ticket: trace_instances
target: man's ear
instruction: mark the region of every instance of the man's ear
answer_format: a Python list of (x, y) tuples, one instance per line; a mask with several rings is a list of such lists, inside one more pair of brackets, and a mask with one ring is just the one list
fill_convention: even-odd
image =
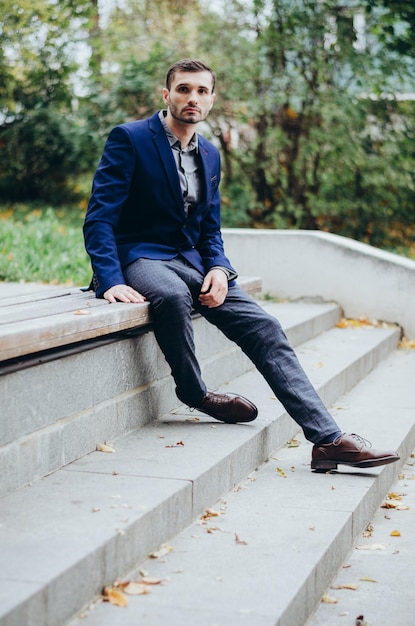
[(209, 111), (210, 110), (211, 110), (213, 106), (216, 95), (217, 94), (213, 93), (211, 95), (212, 99), (210, 107)]
[(169, 104), (169, 90), (167, 88), (163, 88), (162, 93), (164, 103), (167, 105)]

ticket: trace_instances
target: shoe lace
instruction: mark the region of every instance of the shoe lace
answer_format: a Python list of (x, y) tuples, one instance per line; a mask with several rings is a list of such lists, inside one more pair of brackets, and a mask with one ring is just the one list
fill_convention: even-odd
[(350, 436), (356, 439), (363, 445), (369, 448), (373, 447), (372, 446), (372, 443), (368, 440), (357, 434), (353, 433), (351, 433)]

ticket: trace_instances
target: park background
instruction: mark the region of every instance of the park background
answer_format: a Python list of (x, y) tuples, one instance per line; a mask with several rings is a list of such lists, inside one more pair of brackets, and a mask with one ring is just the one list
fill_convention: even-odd
[(174, 60), (188, 56), (201, 57), (217, 71), (216, 103), (202, 131), (219, 146), (222, 158), (222, 225), (228, 227), (325, 230), (415, 258), (414, 216), (415, 212), (415, 38), (415, 6), (405, 0), (151, 0), (0, 0), (0, 281), (40, 281), (81, 285), (89, 283), (90, 270), (82, 239), (82, 225), (94, 174), (108, 133), (115, 124), (148, 116), (162, 107), (161, 93), (166, 69)]

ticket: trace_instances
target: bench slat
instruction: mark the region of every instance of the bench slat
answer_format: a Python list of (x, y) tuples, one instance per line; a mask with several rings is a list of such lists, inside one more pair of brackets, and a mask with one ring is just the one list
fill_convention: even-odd
[[(94, 294), (77, 289), (72, 289), (53, 292), (44, 292), (0, 300), (0, 362), (67, 345), (142, 326), (151, 322), (150, 303), (132, 304), (117, 303), (109, 305), (107, 301), (95, 298)], [(257, 278), (242, 278), (237, 281), (247, 292), (252, 294), (261, 290), (261, 280)]]

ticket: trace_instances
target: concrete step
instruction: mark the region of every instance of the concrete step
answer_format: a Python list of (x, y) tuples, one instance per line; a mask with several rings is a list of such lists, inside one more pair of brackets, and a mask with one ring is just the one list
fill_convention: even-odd
[(415, 596), (411, 577), (415, 556), (415, 539), (413, 530), (415, 523), (415, 449), (388, 491), (388, 496), (383, 500), (367, 528), (357, 539), (350, 553), (325, 592), (323, 599), (317, 610), (307, 622), (307, 626), (346, 626), (355, 624), (360, 616), (364, 616), (360, 622), (368, 626), (413, 626), (415, 611)]
[[(0, 625), (5, 626), (53, 626), (62, 624), (101, 591), (102, 587), (130, 570), (149, 553), (190, 524), (204, 510), (262, 463), (297, 432), (297, 428), (256, 372), (250, 371), (221, 388), (243, 392), (259, 405), (260, 415), (254, 423), (243, 425), (224, 425), (182, 408), (115, 441), (115, 453), (94, 452), (41, 480), (2, 499), (0, 511), (0, 550), (1, 558)], [(352, 327), (332, 329), (302, 344), (299, 350), (300, 360), (324, 399), (330, 403), (365, 376), (396, 346), (399, 336), (397, 328)], [(270, 310), (276, 310), (276, 304), (269, 303)]]
[[(95, 449), (97, 442), (116, 439), (160, 417), (178, 406), (178, 402), (169, 368), (148, 325), (141, 333), (106, 339), (39, 356), (31, 360), (8, 367), (0, 366), (0, 396), (2, 400), (2, 413), (8, 418), (0, 421), (0, 498), (70, 463)], [(236, 345), (227, 340), (221, 332), (197, 315), (194, 320), (195, 339), (204, 377), (209, 387), (215, 388), (253, 368), (252, 364)], [(267, 303), (266, 306), (280, 317), (294, 346), (331, 327), (340, 318), (340, 308), (334, 304)]]
[[(402, 467), (415, 442), (413, 381), (415, 376), (415, 352), (394, 352), (362, 382), (339, 400), (334, 408), (346, 429), (371, 437), (378, 448), (400, 448), (401, 462), (384, 467), (357, 471), (340, 465), (337, 472), (318, 474), (309, 471), (311, 445), (298, 435), (298, 447), (286, 446), (271, 455), (266, 462), (211, 506), (211, 517), (205, 514), (168, 542), (171, 551), (158, 558), (148, 558), (137, 565), (123, 580), (130, 581), (140, 580), (144, 576), (162, 583), (144, 588), (149, 592), (140, 596), (127, 595), (128, 607), (122, 608), (99, 602), (70, 622), (70, 626), (155, 626), (191, 624), (197, 626), (303, 626), (311, 615), (310, 626), (328, 626), (354, 624), (358, 615), (364, 613), (367, 623), (380, 626), (397, 623), (407, 626), (413, 625), (414, 605), (407, 570), (399, 569), (399, 558), (405, 559), (400, 567), (413, 562), (415, 543), (409, 539), (410, 554), (390, 557), (386, 567), (385, 555), (399, 548), (399, 539), (389, 537), (390, 528), (400, 528), (409, 535), (415, 521), (415, 511), (395, 512), (395, 520), (388, 522), (388, 538), (376, 536), (366, 539), (366, 543), (386, 543), (387, 552), (359, 552), (360, 561), (365, 558), (366, 567), (361, 565), (352, 576), (350, 569), (341, 571), (339, 583), (359, 583), (363, 588), (374, 584), (356, 581), (356, 575), (377, 578), (382, 585), (383, 593), (379, 601), (385, 605), (389, 602), (388, 619), (372, 604), (368, 611), (367, 594), (346, 590), (326, 592), (342, 601), (337, 605), (322, 605), (316, 615), (313, 614), (329, 584), (349, 553), (354, 543), (373, 516)], [(391, 594), (394, 573), (400, 575), (401, 587), (395, 585)], [(376, 557), (380, 561), (376, 570), (366, 564)]]

